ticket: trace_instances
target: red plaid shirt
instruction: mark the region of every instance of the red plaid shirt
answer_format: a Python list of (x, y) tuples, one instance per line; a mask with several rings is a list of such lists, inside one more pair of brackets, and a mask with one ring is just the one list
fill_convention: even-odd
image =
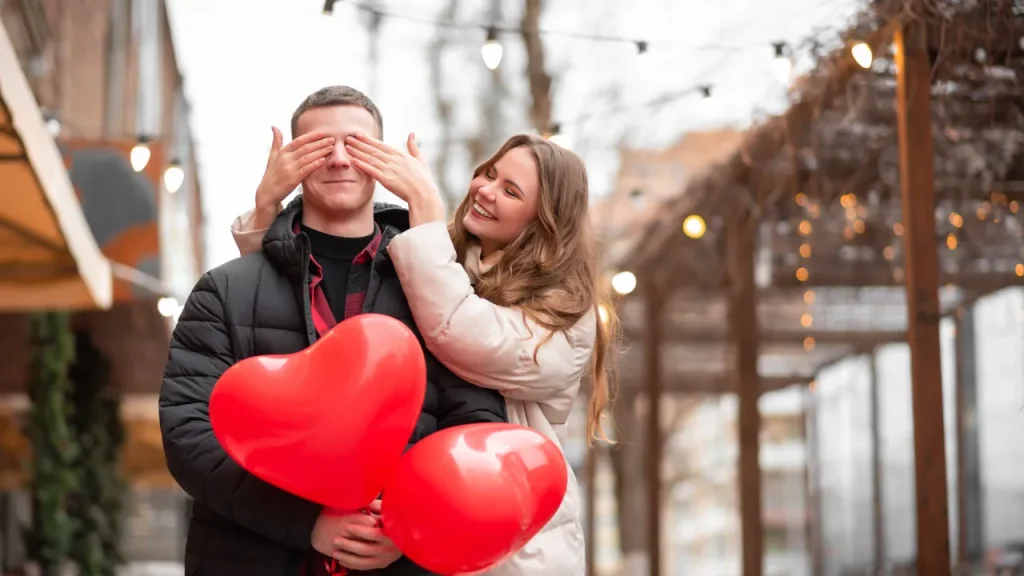
[[(310, 276), (308, 285), (311, 311), (314, 324), (318, 336), (322, 336), (337, 323), (362, 312), (372, 270), (372, 263), (382, 240), (381, 229), (375, 225), (373, 238), (369, 243), (353, 260), (349, 273), (344, 306), (344, 318), (336, 319), (329, 304), (322, 286), (323, 275), (321, 266), (311, 254)], [(301, 231), (297, 222), (294, 229), (297, 234)]]
[[(354, 258), (349, 272), (344, 305), (344, 318), (336, 319), (328, 301), (322, 285), (323, 275), (322, 268), (311, 254), (310, 275), (308, 285), (310, 306), (313, 322), (318, 336), (322, 336), (339, 322), (361, 313), (371, 277), (373, 260), (380, 246), (382, 235), (380, 228), (375, 225), (373, 238), (365, 248)], [(329, 558), (314, 551), (303, 567), (300, 576), (340, 576), (349, 572)], [(300, 233), (300, 226), (297, 221), (293, 229), (296, 234)]]

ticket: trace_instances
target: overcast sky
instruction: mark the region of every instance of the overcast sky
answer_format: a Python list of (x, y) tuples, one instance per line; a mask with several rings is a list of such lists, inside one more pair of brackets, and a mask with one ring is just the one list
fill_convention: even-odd
[[(180, 65), (190, 103), (207, 221), (208, 264), (213, 267), (237, 255), (227, 227), (235, 215), (250, 206), (264, 168), (273, 124), (286, 129), (292, 111), (307, 94), (328, 84), (348, 84), (370, 93), (385, 115), (385, 139), (399, 145), (411, 130), (429, 146), (437, 140), (438, 126), (429, 84), (428, 47), (435, 34), (448, 34), (452, 42), (445, 61), (444, 90), (456, 103), (455, 135), (471, 136), (481, 123), (480, 101), (488, 76), (480, 55), (484, 29), (440, 29), (432, 23), (448, 0), (389, 0), (375, 4), (400, 17), (385, 17), (380, 30), (376, 84), (372, 83), (366, 20), (351, 0), (338, 0), (332, 17), (322, 15), (323, 0), (167, 0)], [(569, 145), (583, 154), (591, 174), (592, 192), (598, 196), (607, 192), (617, 169), (616, 146), (620, 140), (634, 146), (665, 146), (690, 130), (746, 125), (756, 119), (785, 109), (785, 88), (771, 73), (772, 42), (785, 41), (794, 46), (813, 34), (844, 29), (859, 2), (855, 0), (724, 0), (718, 3), (663, 0), (547, 0), (542, 24), (549, 71), (554, 74), (554, 116), (562, 123)], [(518, 34), (500, 36), (506, 52), (501, 69), (509, 94), (500, 102), (505, 132), (527, 131), (528, 86), (523, 73), (525, 58)], [(482, 24), (490, 22), (491, 0), (462, 1), (456, 22)], [(705, 100), (694, 94), (657, 108), (637, 106), (664, 95), (688, 90), (703, 84), (712, 85), (713, 98)], [(635, 44), (568, 37), (555, 32), (592, 34), (649, 41), (649, 51), (639, 58)], [(503, 0), (500, 23), (517, 25), (523, 0)], [(457, 167), (459, 188), (467, 183), (470, 169), (463, 159)], [(796, 53), (797, 69), (807, 68), (807, 54)]]

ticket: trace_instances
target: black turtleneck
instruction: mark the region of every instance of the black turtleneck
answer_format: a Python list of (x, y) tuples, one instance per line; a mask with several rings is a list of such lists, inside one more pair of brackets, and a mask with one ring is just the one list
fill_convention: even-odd
[(301, 225), (301, 230), (309, 237), (313, 257), (321, 267), (323, 275), (322, 286), (331, 309), (338, 323), (345, 319), (345, 302), (348, 289), (348, 281), (352, 263), (356, 256), (373, 240), (374, 234), (357, 238), (333, 236)]

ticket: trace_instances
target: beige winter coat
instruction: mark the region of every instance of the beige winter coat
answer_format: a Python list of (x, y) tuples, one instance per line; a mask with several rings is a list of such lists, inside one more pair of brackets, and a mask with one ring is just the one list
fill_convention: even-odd
[[(479, 246), (467, 253), (464, 266), (458, 265), (453, 244), (443, 223), (429, 223), (411, 229), (395, 237), (388, 247), (415, 320), (430, 351), (451, 370), (469, 382), (501, 392), (506, 399), (510, 422), (535, 429), (562, 447), (565, 425), (596, 343), (597, 317), (593, 312), (586, 315), (570, 330), (556, 334), (538, 349), (536, 364), (533, 360), (534, 348), (548, 336), (549, 331), (524, 317), (520, 310), (498, 306), (476, 296), (472, 285), (489, 267), (481, 263)], [(584, 540), (580, 519), (579, 485), (570, 467), (566, 497), (553, 518), (516, 556), (487, 573), (491, 576), (585, 576)], [(252, 230), (250, 211), (234, 221), (231, 231), (242, 255), (259, 250), (265, 230)]]

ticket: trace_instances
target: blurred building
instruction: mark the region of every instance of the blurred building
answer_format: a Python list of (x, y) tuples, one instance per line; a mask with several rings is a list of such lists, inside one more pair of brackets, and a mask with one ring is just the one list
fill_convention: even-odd
[(606, 260), (612, 261), (620, 259), (642, 236), (643, 224), (659, 211), (660, 204), (667, 199), (678, 196), (692, 178), (704, 172), (735, 149), (742, 137), (742, 132), (731, 130), (686, 133), (671, 147), (664, 149), (641, 149), (623, 148), (620, 152), (619, 170), (611, 193), (594, 204), (591, 210), (592, 221), (605, 242), (604, 251)]
[[(0, 4), (3, 33), (0, 44), (0, 82), (8, 119), (26, 148), (26, 167), (35, 170), (37, 180), (64, 192), (65, 205), (49, 202), (58, 221), (83, 222), (87, 226), (81, 238), (66, 238), (64, 244), (96, 246), (103, 256), (91, 265), (64, 262), (18, 269), (0, 259), (0, 294), (0, 349), (5, 351), (0, 370), (0, 481), (4, 496), (0, 506), (0, 569), (21, 562), (20, 523), (28, 518), (24, 490), (28, 442), (20, 430), (27, 407), (26, 389), (31, 352), (28, 339), (28, 312), (41, 309), (73, 309), (73, 330), (89, 337), (111, 362), (111, 384), (123, 397), (123, 414), (128, 432), (123, 465), (132, 485), (125, 552), (130, 561), (180, 561), (183, 497), (166, 471), (157, 418), (157, 397), (172, 324), (181, 303), (205, 268), (200, 192), (187, 103), (163, 0), (19, 0)], [(93, 271), (106, 276), (108, 302), (82, 297), (84, 280), (52, 280), (61, 265), (84, 276)], [(38, 238), (26, 233), (15, 236), (0, 233), (0, 255), (23, 250)], [(35, 217), (26, 212), (22, 222), (0, 217), (0, 230), (31, 231)], [(25, 89), (18, 95), (9, 92), (20, 84)]]
[[(1024, 471), (1019, 464), (1024, 451), (1018, 439), (1024, 428), (1024, 357), (1022, 353), (1024, 306), (1024, 291), (1015, 287), (992, 293), (963, 308), (955, 318), (943, 318), (940, 329), (951, 555), (970, 565), (969, 573), (1024, 573)], [(820, 440), (821, 484), (820, 489), (824, 568), (827, 575), (867, 572), (877, 555), (881, 566), (898, 574), (912, 573), (917, 553), (915, 518), (916, 503), (910, 355), (907, 343), (880, 346), (873, 354), (851, 357), (820, 373), (814, 393), (816, 424)], [(876, 452), (870, 441), (873, 420), (876, 424), (879, 441)], [(870, 476), (875, 462), (880, 472), (877, 492)], [(876, 542), (873, 525), (879, 515), (880, 537)], [(873, 400), (872, 387), (879, 391)]]

